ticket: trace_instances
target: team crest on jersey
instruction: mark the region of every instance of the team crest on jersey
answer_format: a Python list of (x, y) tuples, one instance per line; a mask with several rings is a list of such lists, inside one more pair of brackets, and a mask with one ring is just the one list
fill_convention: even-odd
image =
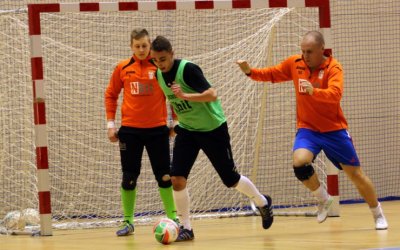
[(305, 86), (304, 88), (302, 83), (304, 82), (308, 82), (307, 80), (303, 79), (299, 79), (298, 88), (299, 86), (299, 93), (302, 94), (306, 94), (307, 92)]
[(324, 75), (324, 71), (322, 68), (319, 72), (318, 78), (321, 79), (322, 79)]
[(154, 71), (148, 71), (148, 77), (150, 80), (154, 79), (155, 73)]
[(134, 82), (130, 82), (131, 92), (132, 95), (153, 95), (153, 85), (149, 83)]

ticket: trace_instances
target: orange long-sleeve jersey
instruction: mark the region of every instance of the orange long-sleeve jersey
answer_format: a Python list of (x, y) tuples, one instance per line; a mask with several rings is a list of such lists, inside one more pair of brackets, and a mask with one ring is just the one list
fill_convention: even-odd
[[(310, 70), (304, 61), (301, 55), (293, 55), (276, 66), (259, 69), (251, 69), (250, 77), (254, 80), (259, 81), (268, 81), (274, 83), (284, 82), (292, 80), (295, 88), (297, 103), (296, 107), (297, 115), (297, 128), (307, 128), (319, 132), (328, 132), (348, 128), (347, 122), (342, 111), (340, 104), (343, 92), (343, 73), (342, 66), (330, 55), (319, 68), (311, 73)], [(309, 81), (314, 87), (313, 95), (309, 95), (299, 85), (302, 79)]]
[(116, 111), (118, 104), (118, 96), (123, 88), (123, 99), (121, 109), (122, 120), (120, 125), (139, 128), (149, 128), (166, 125), (167, 118), (166, 99), (161, 89), (158, 84), (155, 73), (157, 68), (151, 61), (150, 56), (144, 60), (139, 60), (134, 54), (132, 58), (121, 61), (114, 70), (105, 93), (105, 104), (107, 120), (115, 120)]

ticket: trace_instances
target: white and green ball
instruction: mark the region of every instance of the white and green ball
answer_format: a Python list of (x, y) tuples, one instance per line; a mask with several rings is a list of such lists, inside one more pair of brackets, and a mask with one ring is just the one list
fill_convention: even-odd
[(153, 228), (153, 232), (156, 240), (161, 243), (164, 244), (169, 244), (177, 239), (179, 232), (179, 227), (177, 223), (172, 220), (167, 218), (164, 218), (156, 222)]

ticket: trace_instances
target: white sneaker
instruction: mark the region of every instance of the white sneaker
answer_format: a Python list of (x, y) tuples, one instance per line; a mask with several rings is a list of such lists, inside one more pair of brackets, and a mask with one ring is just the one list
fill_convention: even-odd
[(388, 228), (388, 224), (384, 215), (382, 214), (379, 215), (379, 216), (375, 218), (375, 229), (378, 230), (386, 230)]
[(328, 213), (332, 205), (334, 200), (330, 195), (326, 201), (319, 204), (318, 207), (317, 219), (318, 223), (321, 223), (325, 221), (328, 215)]

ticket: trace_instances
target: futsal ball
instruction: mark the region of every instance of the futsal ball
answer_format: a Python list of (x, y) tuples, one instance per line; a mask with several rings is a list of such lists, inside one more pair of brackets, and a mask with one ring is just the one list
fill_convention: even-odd
[(153, 231), (155, 239), (159, 242), (163, 244), (169, 244), (177, 239), (179, 231), (179, 227), (177, 223), (172, 220), (167, 218), (160, 219), (162, 220), (157, 221), (153, 227)]

